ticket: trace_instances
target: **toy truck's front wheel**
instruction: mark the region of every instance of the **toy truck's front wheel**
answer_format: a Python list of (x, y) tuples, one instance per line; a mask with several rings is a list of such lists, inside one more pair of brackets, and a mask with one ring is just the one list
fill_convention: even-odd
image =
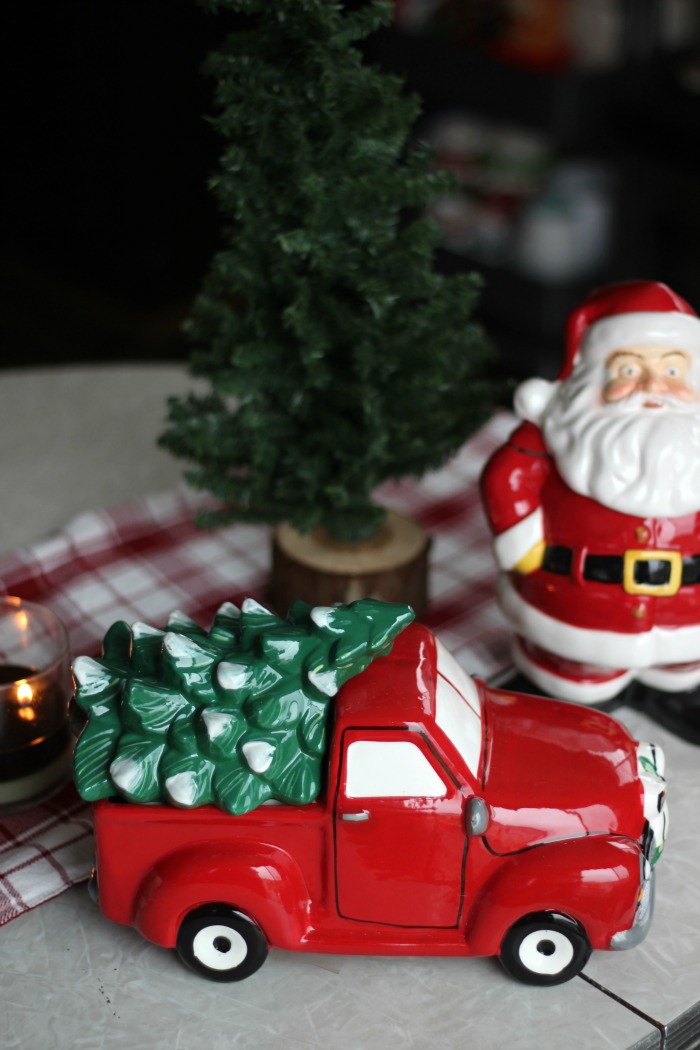
[(513, 925), (505, 936), (501, 947), (500, 960), (507, 972), (517, 979), (528, 984), (549, 985), (564, 983), (578, 974), (586, 963), (591, 953), (591, 947), (585, 934), (578, 924), (566, 916), (545, 912), (527, 916)]
[(189, 913), (181, 923), (177, 936), (176, 949), (182, 961), (197, 973), (212, 980), (223, 982), (242, 980), (255, 972), (264, 962), (268, 953), (268, 945), (265, 936), (255, 922), (243, 914), (228, 906), (220, 904), (214, 904), (201, 907)]

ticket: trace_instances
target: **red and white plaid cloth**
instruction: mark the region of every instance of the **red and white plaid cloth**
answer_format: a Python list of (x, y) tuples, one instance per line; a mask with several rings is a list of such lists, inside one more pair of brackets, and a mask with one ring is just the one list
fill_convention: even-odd
[(92, 827), (89, 806), (79, 798), (73, 785), (69, 784), (50, 800), (25, 812), (0, 816), (0, 925), (50, 899), (88, 876), (92, 860)]
[[(181, 488), (115, 508), (81, 514), (50, 539), (0, 558), (0, 590), (45, 605), (59, 615), (69, 631), (72, 655), (99, 655), (104, 634), (116, 620), (143, 621), (162, 628), (171, 612), (178, 608), (205, 627), (224, 600), (240, 603), (248, 595), (265, 604), (270, 561), (270, 531), (264, 527), (239, 525), (201, 532), (193, 522), (194, 512), (208, 500)], [(435, 631), (470, 673), (489, 676), (508, 665), (509, 631), (495, 604), (495, 568), (478, 490), (478, 478), (486, 459), (514, 427), (513, 417), (503, 411), (473, 437), (447, 466), (416, 481), (384, 485), (377, 494), (379, 501), (419, 520), (433, 538), (430, 560), (430, 604), (423, 621)], [(32, 810), (0, 819), (0, 925), (88, 877), (91, 863), (90, 810), (69, 785), (59, 796)]]

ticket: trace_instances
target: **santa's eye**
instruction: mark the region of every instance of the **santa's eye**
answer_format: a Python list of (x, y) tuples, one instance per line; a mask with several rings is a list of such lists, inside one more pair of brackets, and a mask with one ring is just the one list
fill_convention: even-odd
[(628, 378), (632, 378), (638, 376), (640, 372), (639, 366), (630, 363), (630, 364), (623, 365), (618, 369), (618, 373), (621, 377)]
[(675, 366), (668, 366), (665, 370), (665, 375), (671, 378), (678, 378), (682, 375), (680, 367)]

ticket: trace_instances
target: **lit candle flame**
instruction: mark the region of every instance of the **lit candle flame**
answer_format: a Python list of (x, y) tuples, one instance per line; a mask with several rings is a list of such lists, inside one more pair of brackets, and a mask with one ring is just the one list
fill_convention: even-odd
[(27, 721), (32, 721), (36, 719), (36, 710), (31, 706), (33, 699), (33, 691), (28, 682), (24, 681), (18, 684), (16, 696), (18, 704), (18, 716)]
[(28, 682), (23, 681), (18, 684), (17, 693), (17, 699), (20, 704), (24, 705), (32, 702), (33, 696), (33, 692), (31, 687)]

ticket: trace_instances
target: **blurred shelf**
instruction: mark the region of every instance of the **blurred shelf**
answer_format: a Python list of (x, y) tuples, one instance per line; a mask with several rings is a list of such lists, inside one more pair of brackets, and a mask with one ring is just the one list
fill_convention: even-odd
[(604, 140), (617, 116), (614, 102), (629, 81), (629, 69), (600, 72), (577, 70), (546, 72), (509, 65), (494, 59), (481, 50), (458, 45), (442, 38), (388, 28), (375, 35), (367, 49), (368, 58), (380, 63), (383, 68), (403, 77), (410, 88), (420, 95), (428, 109), (434, 109), (462, 105), (487, 118), (547, 133), (556, 147), (563, 148), (598, 143)]

